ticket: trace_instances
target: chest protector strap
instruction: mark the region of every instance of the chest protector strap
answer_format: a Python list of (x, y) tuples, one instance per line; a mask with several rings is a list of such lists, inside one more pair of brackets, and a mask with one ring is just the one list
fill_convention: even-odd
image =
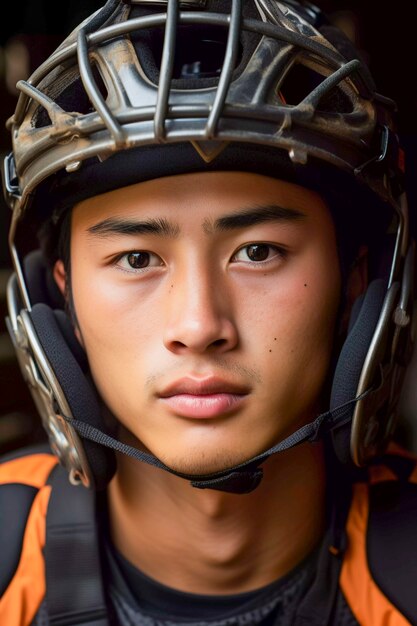
[(60, 466), (56, 466), (49, 479), (52, 489), (47, 513), (45, 555), (46, 581), (46, 600), (50, 626), (109, 626), (108, 614), (101, 577), (97, 573), (102, 571), (95, 518), (95, 500), (94, 493), (87, 489), (71, 485), (68, 480), (67, 472)]

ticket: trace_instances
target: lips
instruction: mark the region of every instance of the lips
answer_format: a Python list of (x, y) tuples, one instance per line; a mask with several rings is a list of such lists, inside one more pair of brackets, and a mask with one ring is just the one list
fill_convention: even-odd
[(240, 385), (233, 382), (214, 377), (202, 379), (197, 379), (189, 377), (185, 377), (168, 385), (163, 391), (158, 394), (160, 398), (165, 398), (181, 394), (200, 395), (207, 395), (220, 393), (241, 394), (246, 394), (250, 391), (247, 386)]
[(249, 387), (214, 377), (202, 380), (186, 377), (172, 383), (157, 395), (163, 403), (175, 414), (183, 417), (196, 418), (205, 418), (218, 417), (236, 410), (245, 400), (249, 392)]

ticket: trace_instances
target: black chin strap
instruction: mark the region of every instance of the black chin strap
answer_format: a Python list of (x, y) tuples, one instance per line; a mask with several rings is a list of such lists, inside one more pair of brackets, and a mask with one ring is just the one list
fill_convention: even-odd
[(313, 421), (303, 426), (274, 446), (247, 461), (230, 468), (221, 471), (208, 474), (196, 475), (178, 472), (167, 466), (154, 456), (121, 442), (98, 429), (82, 421), (65, 417), (66, 421), (77, 431), (80, 436), (124, 454), (135, 459), (166, 471), (172, 474), (190, 481), (193, 487), (201, 489), (211, 489), (238, 494), (248, 493), (254, 490), (261, 482), (263, 475), (263, 469), (259, 466), (272, 455), (289, 449), (303, 442), (316, 442), (327, 433), (346, 424), (351, 418), (351, 407), (370, 393), (373, 389), (368, 389), (364, 393), (341, 405), (320, 415)]

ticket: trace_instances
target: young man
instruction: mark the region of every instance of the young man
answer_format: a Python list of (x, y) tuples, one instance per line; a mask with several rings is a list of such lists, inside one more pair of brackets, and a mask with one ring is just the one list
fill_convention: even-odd
[[(14, 145), (4, 167), (5, 189), (14, 213), (10, 241), (16, 271), (9, 288), (9, 327), (25, 374), (49, 435), (51, 450), (26, 450), (1, 464), (0, 497), (9, 503), (2, 543), (0, 622), (8, 626), (71, 625), (219, 625), (325, 624), (378, 626), (417, 623), (417, 605), (410, 580), (416, 575), (414, 517), (417, 499), (413, 458), (393, 446), (385, 453), (395, 424), (395, 406), (408, 356), (413, 258), (408, 234), (401, 154), (392, 123), (393, 102), (376, 94), (371, 77), (346, 40), (311, 5), (271, 0), (175, 4), (112, 0), (81, 26), (21, 88), (22, 94), (11, 123)], [(24, 234), (37, 227), (42, 251), (30, 251)]]

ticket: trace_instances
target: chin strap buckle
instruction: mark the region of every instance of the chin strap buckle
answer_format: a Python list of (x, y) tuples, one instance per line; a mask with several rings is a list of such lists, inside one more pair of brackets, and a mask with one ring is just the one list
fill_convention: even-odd
[(191, 481), (192, 486), (199, 489), (214, 489), (220, 491), (238, 494), (244, 494), (252, 492), (260, 483), (263, 477), (263, 469), (255, 466), (253, 469), (247, 468), (240, 470), (232, 471), (225, 476), (199, 481)]
[(355, 175), (361, 178), (366, 178), (368, 169), (377, 167), (381, 165), (385, 166), (389, 172), (392, 188), (395, 195), (400, 195), (404, 189), (405, 162), (404, 150), (400, 147), (398, 135), (391, 130), (387, 125), (380, 126), (380, 143), (377, 154), (359, 166), (354, 169)]
[(3, 185), (3, 191), (5, 200), (8, 206), (13, 209), (16, 201), (20, 200), (20, 191), (15, 161), (14, 158), (13, 153), (9, 153), (4, 159), (2, 171)]

